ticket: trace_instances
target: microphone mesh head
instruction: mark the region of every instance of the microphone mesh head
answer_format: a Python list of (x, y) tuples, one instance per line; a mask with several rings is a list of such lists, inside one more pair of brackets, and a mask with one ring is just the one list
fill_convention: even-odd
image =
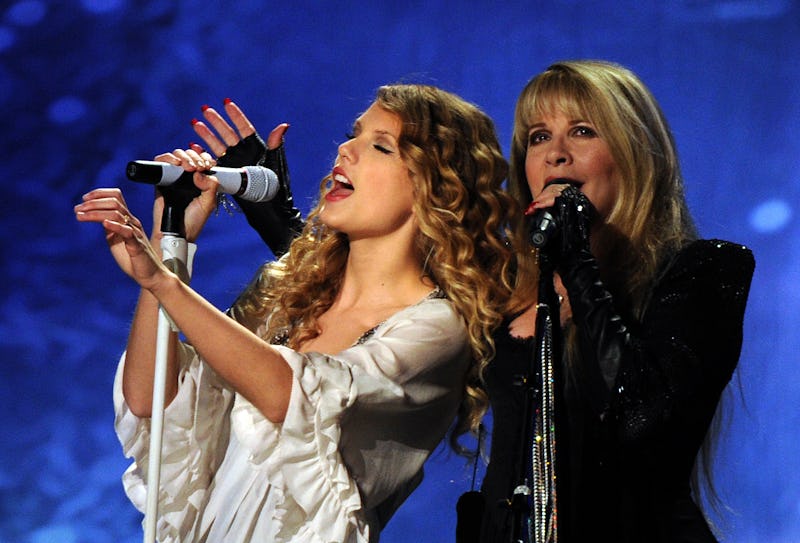
[(279, 182), (276, 174), (271, 170), (263, 167), (255, 166), (245, 166), (248, 180), (246, 190), (240, 197), (243, 199), (254, 202), (262, 202), (269, 201), (275, 197), (279, 187)]

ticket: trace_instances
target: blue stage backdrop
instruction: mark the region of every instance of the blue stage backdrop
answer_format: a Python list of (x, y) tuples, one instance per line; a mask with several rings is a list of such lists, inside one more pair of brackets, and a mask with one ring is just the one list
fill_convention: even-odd
[[(800, 9), (794, 0), (555, 1), (510, 3), (429, 0), (396, 2), (218, 2), (103, 0), (4, 1), (0, 9), (0, 145), (5, 161), (0, 215), (3, 283), (0, 310), (0, 543), (141, 541), (141, 515), (126, 501), (119, 478), (128, 464), (113, 432), (111, 384), (138, 290), (111, 262), (100, 227), (75, 223), (71, 208), (89, 188), (120, 185), (134, 211), (149, 223), (152, 189), (125, 180), (124, 164), (196, 141), (190, 125), (204, 103), (219, 107), (227, 96), (240, 103), (264, 135), (282, 120), (291, 123), (286, 142), (297, 202), (306, 212), (344, 134), (380, 84), (401, 81), (433, 83), (481, 105), (495, 120), (507, 153), (515, 98), (527, 80), (550, 63), (564, 58), (603, 58), (623, 63), (639, 73), (662, 103), (679, 142), (690, 203), (703, 235), (739, 241), (755, 250), (757, 267), (746, 317), (745, 341), (738, 372), (727, 396), (728, 415), (716, 462), (716, 483), (726, 506), (718, 519), (730, 542), (800, 542), (800, 473), (798, 469), (800, 366), (798, 194), (800, 190)], [(456, 499), (471, 486), (471, 468), (443, 446), (429, 462), (424, 483), (389, 523), (383, 542), (452, 542)], [(201, 238), (193, 286), (219, 307), (224, 309), (270, 254), (239, 214), (213, 217)]]

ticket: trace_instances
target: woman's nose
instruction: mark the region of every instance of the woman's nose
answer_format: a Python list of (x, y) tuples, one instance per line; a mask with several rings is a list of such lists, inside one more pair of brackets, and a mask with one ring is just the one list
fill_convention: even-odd
[(341, 158), (350, 161), (354, 159), (353, 139), (349, 139), (339, 145), (338, 149), (338, 153)]
[(550, 147), (547, 152), (546, 159), (549, 165), (559, 165), (571, 163), (572, 158), (568, 148), (563, 141), (559, 139), (555, 139), (551, 143)]

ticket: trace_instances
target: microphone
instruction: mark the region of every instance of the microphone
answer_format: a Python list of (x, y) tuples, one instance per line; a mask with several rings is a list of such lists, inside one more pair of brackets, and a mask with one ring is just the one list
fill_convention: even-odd
[[(531, 217), (529, 231), (531, 244), (536, 248), (540, 249), (546, 246), (559, 226), (549, 208), (536, 210)], [(546, 183), (545, 187), (555, 184), (566, 184), (579, 189), (579, 184), (574, 180), (567, 178), (557, 178)]]
[[(216, 176), (219, 182), (218, 192), (234, 195), (248, 201), (255, 202), (264, 202), (273, 199), (278, 192), (280, 184), (276, 173), (267, 168), (258, 166), (247, 166), (239, 168), (214, 167), (202, 173)], [(178, 166), (158, 161), (139, 160), (129, 162), (126, 168), (126, 174), (129, 180), (159, 186), (168, 186), (176, 184), (193, 187), (193, 172), (188, 172)]]
[(553, 216), (547, 209), (539, 209), (532, 215), (530, 223), (530, 241), (534, 247), (540, 249), (546, 246), (553, 234), (557, 230), (557, 225)]

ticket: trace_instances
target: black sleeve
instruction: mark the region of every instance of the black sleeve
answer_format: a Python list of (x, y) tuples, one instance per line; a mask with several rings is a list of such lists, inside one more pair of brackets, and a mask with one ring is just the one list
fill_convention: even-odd
[(686, 429), (695, 428), (702, 432), (713, 415), (720, 394), (729, 381), (737, 364), (743, 339), (743, 325), (745, 308), (755, 264), (752, 252), (745, 247), (720, 240), (699, 240), (680, 251), (656, 287), (641, 324), (621, 351), (616, 381), (612, 393), (611, 406), (617, 436), (624, 441), (633, 442), (657, 435), (665, 425)]
[(237, 167), (249, 165), (260, 165), (270, 169), (276, 173), (280, 183), (278, 192), (272, 200), (265, 202), (251, 202), (234, 196), (237, 203), (244, 213), (248, 222), (266, 243), (275, 256), (279, 257), (287, 251), (291, 241), (303, 230), (304, 222), (300, 212), (294, 205), (284, 144), (274, 149), (268, 149), (258, 134), (254, 134), (229, 147), (218, 160), (218, 165), (226, 167)]
[(540, 251), (540, 265), (544, 268), (553, 268), (558, 272), (567, 291), (578, 338), (580, 370), (574, 374), (583, 383), (581, 388), (592, 410), (602, 415), (609, 405), (610, 396), (615, 384), (624, 350), (629, 348), (631, 339), (629, 329), (618, 314), (612, 297), (601, 279), (598, 264), (590, 249), (589, 236), (591, 222), (598, 216), (589, 199), (574, 186), (569, 186), (558, 196), (552, 209), (554, 234)]

